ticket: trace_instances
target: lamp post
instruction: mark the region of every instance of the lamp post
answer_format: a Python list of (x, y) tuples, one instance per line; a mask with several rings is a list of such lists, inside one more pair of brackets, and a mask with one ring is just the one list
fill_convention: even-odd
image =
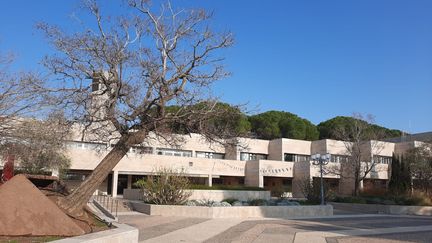
[(320, 167), (320, 185), (321, 201), (321, 205), (324, 205), (324, 194), (323, 175), (323, 165), (327, 165), (329, 163), (331, 156), (330, 154), (322, 154), (324, 155), (319, 154), (315, 154), (311, 156), (312, 163), (315, 165), (319, 165)]

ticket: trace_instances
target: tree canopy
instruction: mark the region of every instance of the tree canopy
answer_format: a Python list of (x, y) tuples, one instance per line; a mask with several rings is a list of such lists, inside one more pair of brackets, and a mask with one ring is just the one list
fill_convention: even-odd
[(369, 123), (366, 121), (357, 119), (353, 117), (338, 116), (323, 122), (319, 123), (317, 126), (319, 133), (319, 139), (341, 139), (337, 134), (339, 130), (350, 127), (353, 123), (358, 122), (362, 123), (366, 126), (370, 133), (379, 134), (378, 139), (382, 139), (396, 137), (401, 136), (402, 132), (399, 130), (390, 129), (374, 124)]
[(301, 118), (294, 114), (288, 112), (280, 111), (269, 111), (260, 114), (254, 115), (249, 117), (249, 121), (251, 125), (251, 132), (259, 138), (265, 139), (286, 138), (309, 140), (314, 140), (318, 139), (319, 135), (318, 131), (315, 125), (309, 121), (305, 119)]

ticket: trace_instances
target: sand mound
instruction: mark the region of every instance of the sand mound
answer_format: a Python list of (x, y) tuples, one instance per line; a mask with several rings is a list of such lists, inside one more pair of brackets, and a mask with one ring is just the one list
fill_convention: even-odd
[(13, 236), (21, 236), (25, 235), (40, 236), (72, 236), (86, 233), (70, 218), (62, 211), (23, 175), (18, 175), (0, 186), (0, 235)]

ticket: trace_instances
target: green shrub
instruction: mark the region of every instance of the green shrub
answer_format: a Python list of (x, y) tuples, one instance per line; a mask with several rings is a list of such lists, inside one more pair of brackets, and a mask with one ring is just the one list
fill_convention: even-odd
[(348, 203), (352, 203), (367, 204), (366, 199), (359, 197), (342, 197), (337, 196), (332, 200), (335, 202)]
[(232, 205), (234, 202), (239, 201), (238, 199), (234, 198), (228, 198), (223, 200), (222, 201), (222, 202), (226, 202)]
[(350, 203), (377, 204), (386, 205), (397, 205), (420, 206), (432, 206), (432, 199), (425, 194), (416, 192), (411, 195), (396, 195), (398, 196), (393, 195), (385, 194), (381, 196), (367, 196), (363, 195), (358, 197), (336, 197), (332, 200), (335, 202)]
[(423, 206), (432, 206), (432, 201), (430, 197), (426, 194), (418, 192), (414, 192), (411, 196), (407, 196), (399, 197), (398, 200), (399, 203), (404, 205)]
[(253, 200), (249, 200), (248, 203), (251, 206), (264, 206), (268, 203), (266, 203), (267, 201), (263, 199), (251, 199)]
[(368, 188), (366, 189), (365, 189), (360, 192), (360, 196), (367, 197), (386, 197), (388, 194), (387, 190), (383, 188)]
[(141, 179), (134, 183), (134, 185), (141, 189), (143, 196), (143, 200), (148, 203), (154, 204), (165, 205), (180, 205), (185, 203), (190, 196), (191, 192), (185, 190), (189, 188), (189, 180), (185, 175), (183, 171), (178, 171), (173, 169), (167, 168), (161, 168), (152, 175), (148, 176), (147, 179)]
[(193, 184), (189, 186), (189, 189), (198, 190), (235, 190), (254, 191), (266, 191), (266, 189), (257, 187), (250, 187), (239, 185), (234, 186), (232, 185), (214, 185), (210, 187), (211, 186), (203, 185)]
[(384, 199), (377, 197), (367, 197), (369, 198), (365, 198), (366, 203), (369, 204), (382, 204), (382, 203)]
[[(299, 185), (305, 198), (313, 204), (319, 204), (321, 200), (321, 185), (319, 180), (315, 180), (305, 179), (305, 180), (298, 182), (300, 183)], [(331, 198), (333, 197), (333, 193), (330, 189), (330, 187), (328, 183), (325, 182), (323, 183), (324, 187), (324, 197), (325, 201), (327, 201)]]

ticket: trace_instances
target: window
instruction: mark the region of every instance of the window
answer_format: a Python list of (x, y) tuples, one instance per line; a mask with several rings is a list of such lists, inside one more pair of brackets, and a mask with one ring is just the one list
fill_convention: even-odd
[(79, 149), (93, 149), (97, 150), (97, 149), (101, 150), (102, 149), (106, 149), (107, 147), (107, 145), (103, 143), (96, 143), (86, 142), (82, 142), (70, 141), (72, 142), (67, 142), (67, 146), (70, 148)]
[(290, 179), (283, 179), (282, 182), (283, 186), (291, 186), (292, 184), (292, 180)]
[(150, 147), (135, 146), (131, 148), (129, 152), (131, 153), (140, 154), (151, 154), (153, 153), (153, 149), (154, 148)]
[(284, 161), (295, 162), (306, 162), (310, 161), (310, 156), (308, 155), (295, 154), (285, 153), (284, 156)]
[(192, 151), (184, 150), (169, 149), (161, 148), (157, 148), (156, 151), (157, 154), (160, 155), (172, 156), (183, 157), (192, 157)]
[(392, 160), (392, 157), (384, 156), (374, 155), (373, 158), (375, 163), (386, 164), (391, 164)]
[(72, 172), (66, 172), (63, 176), (62, 180), (69, 180), (80, 181), (84, 181), (85, 179), (89, 174), (89, 173)]
[(267, 154), (250, 153), (241, 152), (240, 155), (240, 160), (244, 161), (249, 160), (267, 160)]
[(337, 163), (347, 163), (349, 160), (349, 156), (343, 155), (337, 155), (331, 154), (330, 162)]
[(219, 153), (207, 152), (197, 151), (196, 153), (196, 157), (201, 158), (219, 159), (224, 159), (225, 155), (226, 154)]

